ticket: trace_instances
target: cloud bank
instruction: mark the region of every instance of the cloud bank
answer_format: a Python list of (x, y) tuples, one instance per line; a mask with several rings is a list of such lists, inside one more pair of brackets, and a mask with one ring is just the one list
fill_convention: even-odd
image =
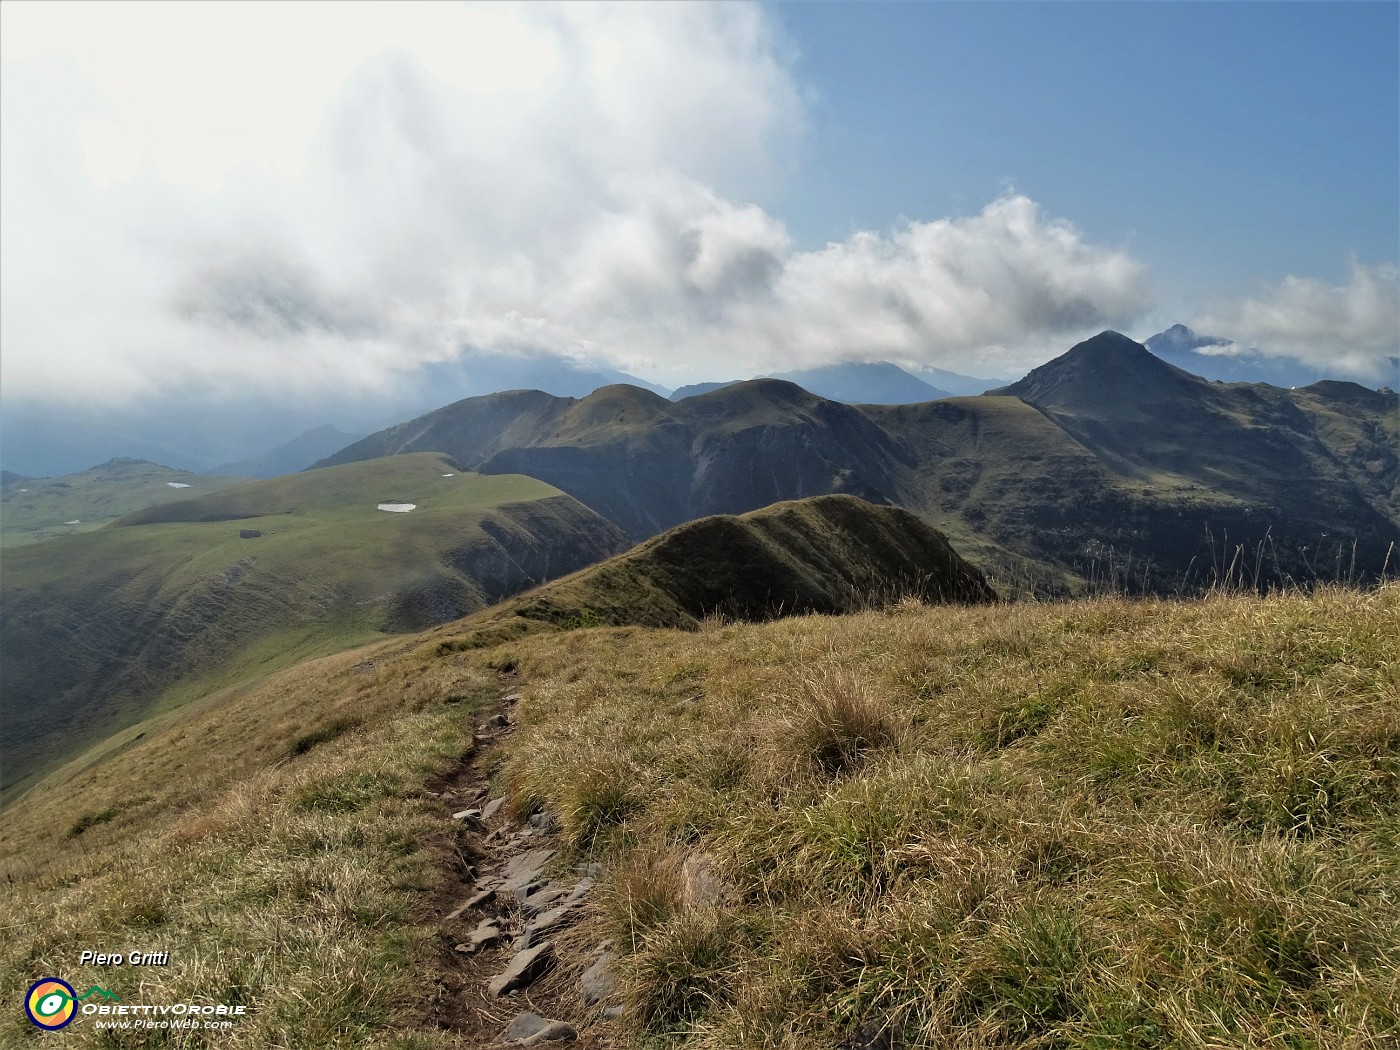
[(1290, 357), (1329, 372), (1340, 371), (1377, 384), (1397, 385), (1396, 359), (1400, 356), (1400, 268), (1393, 264), (1365, 265), (1352, 258), (1348, 280), (1339, 286), (1311, 278), (1288, 275), (1276, 287), (1218, 310), (1199, 321), (1199, 328), (1278, 355)]
[(124, 403), (187, 391), (221, 390), (297, 399), (328, 389), (368, 394), (411, 386), (423, 368), (483, 351), (561, 354), (675, 383), (855, 358), (951, 365), (1005, 375), (1086, 332), (1128, 324), (1150, 306), (1145, 268), (1123, 252), (1097, 245), (1023, 195), (1005, 194), (974, 214), (862, 232), (812, 251), (797, 249), (782, 222), (754, 201), (780, 195), (801, 145), (806, 111), (788, 47), (763, 8), (747, 5), (276, 7), (208, 5), (84, 9), (81, 19), (6, 4), (3, 101), (3, 378), (8, 397)]

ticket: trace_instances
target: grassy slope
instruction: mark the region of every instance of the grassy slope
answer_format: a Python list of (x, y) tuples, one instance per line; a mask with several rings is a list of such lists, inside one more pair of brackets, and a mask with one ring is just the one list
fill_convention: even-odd
[[(1378, 594), (1215, 600), (1200, 604), (1089, 602), (1065, 605), (921, 610), (668, 637), (591, 635), (584, 653), (521, 649), (520, 669), (535, 681), (504, 777), (518, 795), (556, 806), (577, 847), (620, 857), (611, 887), (615, 933), (626, 946), (636, 1020), (683, 1046), (829, 1046), (873, 1021), (915, 1046), (1377, 1045), (1400, 1034), (1400, 915), (1392, 905), (1400, 885), (1400, 666), (1391, 644), (1400, 626), (1400, 588)], [(681, 864), (698, 851), (712, 854), (728, 895), (708, 912), (686, 907)]]
[[(27, 478), (5, 486), (0, 497), (0, 546), (10, 547), (91, 531), (115, 519), (150, 506), (183, 500), (246, 482), (246, 478), (202, 475), (137, 460), (117, 459), (84, 472), (53, 478)], [(168, 483), (185, 484), (189, 488), (173, 489)], [(77, 519), (78, 525), (66, 524)]]
[(1324, 381), (1290, 393), (1290, 397), (1310, 419), (1318, 438), (1379, 511), (1400, 519), (1400, 402), (1393, 393), (1388, 396), (1351, 383)]
[[(250, 1003), (249, 1018), (216, 1039), (221, 1047), (448, 1046), (423, 1020), (432, 997), (433, 933), (414, 905), (434, 876), (435, 801), (423, 797), (423, 784), (471, 744), (473, 700), (496, 692), (496, 667), (512, 667), (526, 695), (501, 776), (518, 811), (542, 801), (557, 809), (573, 847), (610, 865), (599, 890), (624, 957), (628, 1030), (645, 1045), (821, 1048), (882, 1023), (915, 1047), (1381, 1046), (1400, 1033), (1400, 755), (1400, 669), (1391, 644), (1400, 624), (1400, 586), (1381, 590), (1163, 603), (1104, 600), (1044, 605), (921, 608), (680, 632), (631, 628), (546, 633), (483, 651), (440, 645), (463, 627), (321, 660), (235, 691), (214, 709), (188, 711), (9, 811), (0, 838), (10, 892), (0, 915), (5, 988), (50, 972), (151, 1003), (189, 996)], [(96, 943), (172, 951), (171, 967), (140, 973), (78, 968), (77, 952)], [(687, 907), (683, 862), (707, 852), (724, 890), (714, 906)], [(25, 1022), (15, 1009), (0, 1016), (0, 1043), (22, 1041)], [(91, 1031), (76, 1025), (65, 1039), (99, 1046)]]
[(499, 633), (499, 624), (514, 617), (553, 622), (693, 628), (710, 615), (758, 620), (804, 612), (845, 613), (868, 607), (875, 593), (886, 603), (907, 596), (930, 600), (987, 600), (993, 596), (978, 574), (926, 523), (899, 508), (875, 506), (849, 496), (826, 496), (778, 504), (740, 516), (712, 516), (674, 528), (622, 555), (524, 594), (494, 615), (488, 633)]
[[(0, 946), (8, 1009), (0, 1020), (0, 1046), (22, 1046), (33, 1034), (17, 1004), (22, 974), (41, 972), (111, 988), (129, 1002), (221, 1002), (251, 1005), (252, 1017), (233, 1034), (215, 1033), (209, 1045), (244, 1047), (410, 1046), (439, 1044), (386, 1040), (384, 1031), (411, 1027), (429, 981), (419, 966), (431, 953), (431, 932), (415, 926), (415, 900), (435, 879), (439, 860), (429, 844), (439, 825), (419, 799), (424, 781), (471, 745), (469, 710), (496, 676), (462, 668), (376, 669), (375, 662), (402, 651), (402, 641), (302, 664), (130, 730), (99, 760), (80, 763), (6, 812), (0, 843), (9, 885)], [(78, 952), (100, 945), (171, 953), (171, 966), (144, 970), (78, 967)], [(202, 1046), (201, 1037), (130, 1033), (121, 1044), (104, 1040), (81, 1020), (64, 1034), (76, 1046)]]
[(1015, 398), (980, 396), (948, 399), (933, 405), (869, 407), (865, 410), (910, 450), (914, 463), (902, 494), (903, 502), (937, 526), (971, 562), (985, 567), (1003, 594), (1025, 587), (1062, 590), (1074, 577), (1056, 562), (1072, 561), (1075, 541), (1083, 542), (1086, 509), (1121, 498), (1117, 481), (1095, 456), (1036, 409)]
[[(618, 531), (552, 487), (525, 477), (458, 474), (444, 457), (423, 454), (283, 477), (141, 511), (97, 532), (5, 551), (3, 603), (7, 725), (5, 783), (8, 788), (143, 716), (157, 703), (169, 706), (303, 658), (367, 642), (383, 631), (416, 630), (486, 606), (521, 589), (614, 553), (624, 544)], [(381, 513), (375, 504), (388, 500), (414, 501), (419, 509), (407, 514)], [(239, 539), (242, 529), (260, 530), (260, 539)]]

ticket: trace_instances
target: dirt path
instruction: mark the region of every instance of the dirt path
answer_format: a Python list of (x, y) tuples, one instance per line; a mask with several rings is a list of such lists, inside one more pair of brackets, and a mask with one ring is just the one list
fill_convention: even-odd
[(514, 707), (519, 698), (513, 676), (502, 676), (502, 697), (478, 714), (473, 747), (448, 771), (427, 786), (442, 802), (444, 827), (439, 845), (445, 864), (444, 877), (428, 902), (429, 920), (440, 924), (437, 965), (439, 986), (432, 1023), (456, 1035), (458, 1047), (572, 1046), (586, 1050), (615, 1050), (624, 1044), (617, 1026), (607, 1015), (617, 1013), (619, 1000), (612, 984), (603, 918), (589, 894), (598, 866), (565, 866), (557, 825), (547, 812), (523, 815), (518, 820), (507, 814), (503, 799), (489, 798), (490, 778), (499, 759), (498, 744), (514, 730)]

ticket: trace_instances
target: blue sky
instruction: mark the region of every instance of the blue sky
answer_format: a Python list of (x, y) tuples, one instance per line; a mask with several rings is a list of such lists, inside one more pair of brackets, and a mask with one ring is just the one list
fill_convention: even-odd
[(777, 205), (801, 243), (843, 238), (854, 228), (887, 226), (898, 216), (923, 217), (974, 211), (1008, 184), (1078, 225), (1092, 240), (1123, 246), (1151, 265), (1164, 309), (1185, 310), (1210, 295), (1242, 294), (1292, 273), (1345, 281), (1351, 252), (1367, 263), (1395, 262), (1400, 233), (1400, 5), (1389, 3), (781, 3), (772, 8), (799, 51), (795, 72), (812, 90), (810, 134), (798, 173)]
[(852, 360), (936, 366), (978, 376), (1016, 376), (1105, 327), (1143, 338), (1175, 322), (1372, 383), (1391, 382), (1400, 336), (1398, 5), (1326, 3), (663, 3), (643, 4), (37, 3), (0, 4), (0, 214), (0, 383), (7, 403), (144, 409), (227, 400), (305, 410), (310, 426), (337, 418), (349, 401), (451, 399), (424, 378), (479, 352), (564, 356), (582, 364), (612, 366), (670, 386)]

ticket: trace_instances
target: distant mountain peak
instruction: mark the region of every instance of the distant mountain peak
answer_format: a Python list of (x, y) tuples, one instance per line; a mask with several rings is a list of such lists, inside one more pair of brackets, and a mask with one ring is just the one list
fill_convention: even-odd
[(1216, 347), (1235, 346), (1232, 341), (1223, 337), (1200, 334), (1184, 324), (1177, 323), (1164, 331), (1145, 340), (1144, 344), (1149, 351), (1160, 356), (1185, 355), (1204, 347)]
[[(850, 404), (902, 404), (927, 402), (952, 396), (949, 392), (888, 361), (846, 361), (798, 370), (771, 374), (762, 378), (788, 381), (823, 399)], [(674, 401), (712, 392), (721, 387), (735, 385), (735, 381), (720, 383), (701, 383), (680, 387), (670, 397)], [(951, 373), (941, 373), (954, 380), (962, 379), (975, 387), (977, 393), (994, 383), (985, 383)]]
[(297, 437), (262, 454), (219, 466), (214, 471), (222, 474), (248, 476), (265, 479), (301, 471), (320, 459), (355, 442), (361, 435), (343, 432), (330, 423), (303, 432)]
[(1265, 383), (1285, 389), (1306, 386), (1323, 379), (1346, 379), (1351, 377), (1283, 355), (1279, 355), (1220, 336), (1199, 333), (1183, 324), (1176, 324), (1144, 341), (1150, 353), (1191, 373), (1211, 380), (1229, 383)]
[(722, 416), (734, 419), (746, 418), (753, 412), (765, 413), (807, 410), (828, 400), (790, 381), (773, 378), (761, 378), (731, 383), (685, 399), (686, 408), (678, 409), (681, 418), (699, 418), (714, 419)]
[(742, 398), (759, 396), (766, 400), (788, 402), (809, 400), (819, 397), (791, 380), (770, 377), (754, 378), (721, 385), (696, 396), (713, 399)]
[(797, 382), (789, 379), (778, 377), (762, 377), (747, 381), (753, 390), (759, 391), (770, 397), (776, 397), (786, 400), (808, 400), (814, 397), (821, 397)]
[(1068, 372), (1082, 365), (1093, 367), (1138, 372), (1145, 369), (1151, 372), (1159, 365), (1169, 368), (1151, 354), (1145, 346), (1116, 331), (1106, 330), (1073, 346), (1070, 350), (1028, 374), (1027, 379), (1041, 372)]
[(657, 406), (669, 405), (669, 399), (659, 394), (655, 390), (641, 387), (628, 383), (615, 383), (599, 387), (582, 399), (583, 402), (597, 402), (620, 401)]
[(145, 465), (149, 463), (148, 461), (133, 457), (123, 457), (114, 457), (100, 464), (96, 465), (93, 469), (113, 467), (127, 467), (135, 465)]
[(152, 468), (171, 471), (175, 469), (143, 459), (131, 457), (115, 457), (89, 468), (89, 472), (115, 473), (134, 470), (140, 468)]
[(1010, 395), (1041, 407), (1053, 407), (1070, 410), (1109, 405), (1124, 407), (1169, 396), (1201, 381), (1154, 355), (1143, 345), (1116, 331), (1107, 330), (1074, 346), (1064, 354), (1034, 369), (1018, 382), (987, 392), (994, 395)]

